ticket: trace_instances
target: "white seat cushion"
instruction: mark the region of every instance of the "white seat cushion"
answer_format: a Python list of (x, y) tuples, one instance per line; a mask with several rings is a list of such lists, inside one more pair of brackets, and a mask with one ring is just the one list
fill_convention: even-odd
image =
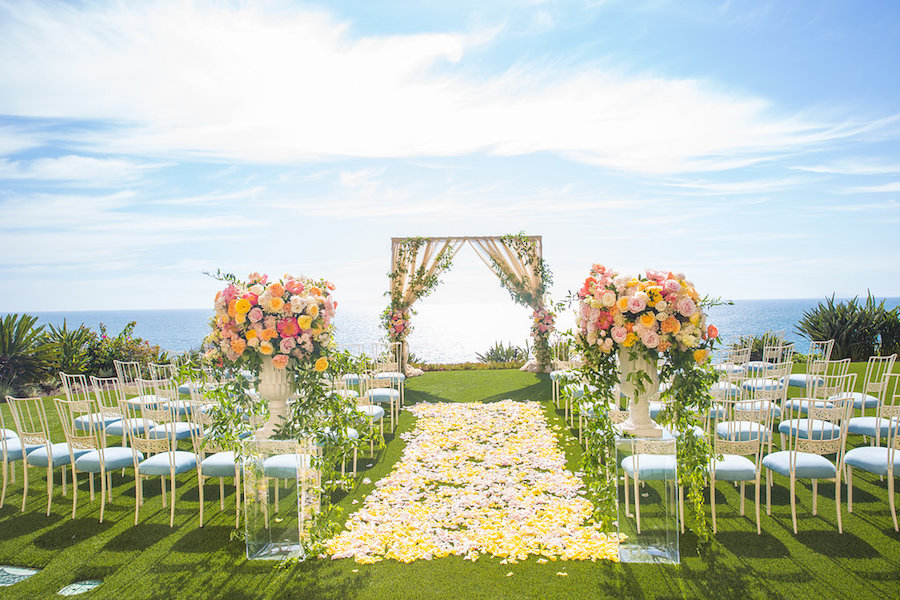
[(225, 452), (220, 452), (207, 456), (201, 461), (200, 465), (201, 475), (209, 477), (235, 477), (236, 473), (241, 470), (242, 465), (236, 462), (234, 452), (227, 451)]
[(149, 437), (156, 439), (161, 439), (174, 436), (175, 441), (190, 438), (192, 430), (197, 430), (197, 425), (185, 422), (174, 422), (158, 425), (150, 430)]
[(750, 421), (723, 421), (716, 424), (716, 433), (718, 437), (735, 441), (747, 441), (761, 439), (768, 442), (771, 432), (761, 423)]
[(786, 435), (795, 435), (803, 439), (822, 440), (828, 440), (837, 439), (841, 435), (840, 427), (831, 422), (815, 419), (803, 418), (805, 419), (791, 419), (783, 421), (778, 425), (779, 433)]
[(400, 397), (400, 393), (398, 390), (390, 388), (375, 388), (366, 392), (366, 395), (370, 402), (377, 403), (390, 402), (394, 401), (399, 403)]
[[(836, 477), (836, 469), (834, 464), (823, 456), (813, 453), (797, 452), (795, 470), (796, 478), (805, 479), (829, 479)], [(762, 465), (775, 472), (785, 476), (790, 476), (790, 459), (791, 451), (779, 451), (767, 455), (763, 458)]]
[(195, 468), (197, 464), (196, 456), (193, 452), (181, 451), (159, 453), (152, 456), (143, 461), (139, 465), (139, 470), (141, 474), (151, 476), (166, 476), (170, 475), (170, 459), (174, 465), (174, 473), (179, 474)]
[[(878, 446), (867, 446), (851, 449), (845, 455), (845, 462), (854, 468), (858, 468), (877, 475), (884, 476), (888, 475), (888, 464), (889, 448)], [(893, 457), (893, 471), (895, 477), (900, 473), (900, 452), (895, 451)]]
[(710, 461), (710, 472), (714, 471), (716, 480), (723, 481), (748, 481), (755, 480), (756, 476), (756, 465), (749, 459), (745, 456), (724, 454), (721, 460), (713, 458)]
[[(51, 449), (53, 459), (52, 464), (53, 468), (70, 463), (70, 458), (69, 447), (66, 442), (52, 444)], [(48, 454), (46, 445), (40, 445), (27, 453), (27, 462), (29, 465), (46, 468), (48, 465)], [(76, 449), (72, 452), (76, 459), (90, 451), (88, 449)]]
[(266, 458), (263, 462), (263, 471), (265, 476), (270, 478), (285, 479), (294, 479), (298, 477), (302, 471), (310, 469), (311, 457), (307, 454), (285, 454), (283, 455), (277, 455)]
[(674, 479), (676, 474), (676, 457), (673, 455), (661, 455), (639, 454), (626, 457), (622, 460), (621, 466), (629, 476), (634, 477), (637, 469), (640, 480), (659, 480)]
[[(854, 417), (849, 420), (848, 427), (848, 433), (855, 435), (863, 435), (871, 437), (884, 437), (890, 432), (891, 426), (891, 421), (887, 419), (870, 416), (864, 417)], [(900, 431), (900, 419), (895, 418), (893, 421), (893, 427), (895, 432)]]
[[(133, 466), (134, 456), (132, 449), (125, 447), (116, 446), (114, 447), (108, 447), (104, 450), (103, 457), (105, 464), (105, 470), (110, 471)], [(93, 450), (83, 455), (76, 459), (75, 464), (77, 470), (82, 472), (91, 473), (101, 473), (101, 453), (97, 450)], [(137, 452), (138, 462), (144, 459), (143, 455)]]

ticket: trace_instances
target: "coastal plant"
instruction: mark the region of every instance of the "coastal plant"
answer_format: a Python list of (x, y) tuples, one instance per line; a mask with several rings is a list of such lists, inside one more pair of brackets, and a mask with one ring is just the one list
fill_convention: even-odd
[(497, 341), (483, 353), (476, 353), (476, 357), (480, 363), (505, 363), (521, 361), (522, 362), (526, 361), (528, 356), (528, 348), (521, 348), (510, 343), (506, 345), (501, 341)]
[(89, 351), (96, 336), (89, 328), (82, 324), (76, 328), (70, 329), (65, 319), (60, 327), (51, 323), (44, 335), (44, 342), (51, 346), (53, 353), (51, 364), (51, 374), (57, 378), (59, 372), (71, 374), (81, 374), (86, 372), (90, 357)]
[(879, 337), (880, 341), (879, 350), (880, 354), (884, 356), (896, 353), (900, 354), (900, 306), (885, 312), (884, 316), (879, 328)]
[[(870, 292), (863, 303), (856, 296), (852, 300), (836, 302), (834, 295), (817, 304), (817, 306), (804, 313), (796, 328), (799, 333), (810, 340), (835, 340), (831, 356), (835, 360), (849, 358), (854, 361), (864, 361), (875, 354), (879, 338), (885, 320), (890, 311), (885, 309), (883, 300), (878, 303)], [(889, 327), (887, 333), (892, 335)]]
[[(711, 450), (707, 438), (690, 434), (700, 415), (707, 414), (712, 400), (709, 387), (718, 379), (708, 359), (717, 342), (718, 330), (707, 322), (703, 307), (714, 305), (717, 301), (699, 297), (694, 287), (683, 275), (650, 270), (637, 277), (624, 276), (595, 263), (578, 295), (576, 346), (584, 361), (577, 374), (585, 384), (584, 401), (599, 407), (585, 429), (583, 468), (598, 475), (589, 488), (595, 499), (596, 518), (611, 530), (617, 489), (614, 441), (617, 435), (608, 413), (608, 407), (618, 405), (617, 386), (622, 378), (620, 364), (624, 355), (631, 359), (642, 358), (654, 365), (662, 361), (659, 378), (670, 383), (661, 396), (665, 406), (656, 419), (677, 433), (678, 484), (686, 491), (687, 516), (692, 530), (703, 539), (710, 537), (705, 515), (704, 489)], [(647, 372), (636, 371), (629, 375), (629, 381), (641, 394), (651, 377)]]
[(0, 386), (11, 395), (28, 395), (35, 385), (40, 384), (49, 376), (53, 358), (53, 346), (48, 344), (43, 334), (44, 326), (36, 326), (37, 317), (26, 314), (8, 314), (0, 319)]
[(158, 346), (132, 334), (137, 323), (131, 320), (117, 335), (110, 335), (104, 322), (99, 324), (99, 333), (91, 332), (93, 336), (86, 349), (87, 361), (84, 369), (85, 373), (101, 377), (114, 376), (116, 372), (114, 361), (137, 362), (141, 364), (154, 363), (167, 363), (170, 359), (167, 353)]
[(756, 361), (762, 360), (765, 347), (783, 343), (784, 341), (778, 332), (767, 331), (761, 334), (752, 334), (744, 336), (740, 336), (738, 340), (729, 344), (729, 348), (733, 349), (737, 349), (750, 347), (751, 351), (749, 360)]

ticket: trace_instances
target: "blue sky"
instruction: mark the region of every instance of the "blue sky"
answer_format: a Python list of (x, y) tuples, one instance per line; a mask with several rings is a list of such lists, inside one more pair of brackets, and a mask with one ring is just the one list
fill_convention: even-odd
[[(333, 280), (346, 307), (383, 304), (392, 235), (496, 235), (521, 231), (543, 236), (545, 257), (555, 275), (555, 297), (578, 287), (594, 261), (631, 273), (650, 267), (684, 272), (706, 293), (727, 298), (815, 297), (865, 295), (900, 296), (900, 8), (892, 1), (670, 2), (664, 0), (389, 2), (33, 2), (0, 0), (0, 311), (207, 307), (218, 284), (202, 271), (301, 273)], [(439, 297), (446, 302), (504, 298), (478, 260), (460, 254), (457, 271)]]

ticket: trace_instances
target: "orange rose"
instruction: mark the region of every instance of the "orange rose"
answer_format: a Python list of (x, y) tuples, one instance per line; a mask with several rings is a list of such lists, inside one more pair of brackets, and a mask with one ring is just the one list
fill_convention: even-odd
[(267, 290), (270, 294), (275, 297), (280, 297), (284, 295), (285, 290), (283, 286), (279, 283), (273, 283), (268, 286)]
[(263, 341), (268, 341), (274, 338), (278, 335), (276, 330), (268, 328), (262, 331), (259, 336)]
[(316, 372), (321, 372), (325, 371), (328, 367), (328, 361), (326, 357), (320, 357), (315, 363), (314, 367)]

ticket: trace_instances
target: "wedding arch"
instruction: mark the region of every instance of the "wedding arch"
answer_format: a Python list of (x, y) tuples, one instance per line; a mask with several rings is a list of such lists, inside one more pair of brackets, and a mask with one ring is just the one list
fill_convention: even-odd
[(542, 238), (521, 233), (500, 236), (420, 237), (392, 238), (392, 256), (389, 293), (390, 303), (383, 313), (383, 322), (390, 340), (403, 343), (404, 369), (407, 375), (419, 374), (407, 364), (408, 347), (405, 339), (411, 331), (411, 308), (415, 302), (431, 293), (438, 285), (440, 275), (451, 267), (453, 258), (464, 245), (468, 244), (499, 279), (516, 303), (533, 308), (531, 334), (534, 338), (534, 359), (521, 368), (533, 372), (544, 372), (550, 369), (549, 337), (553, 329), (555, 317), (547, 294), (553, 278), (542, 256)]

